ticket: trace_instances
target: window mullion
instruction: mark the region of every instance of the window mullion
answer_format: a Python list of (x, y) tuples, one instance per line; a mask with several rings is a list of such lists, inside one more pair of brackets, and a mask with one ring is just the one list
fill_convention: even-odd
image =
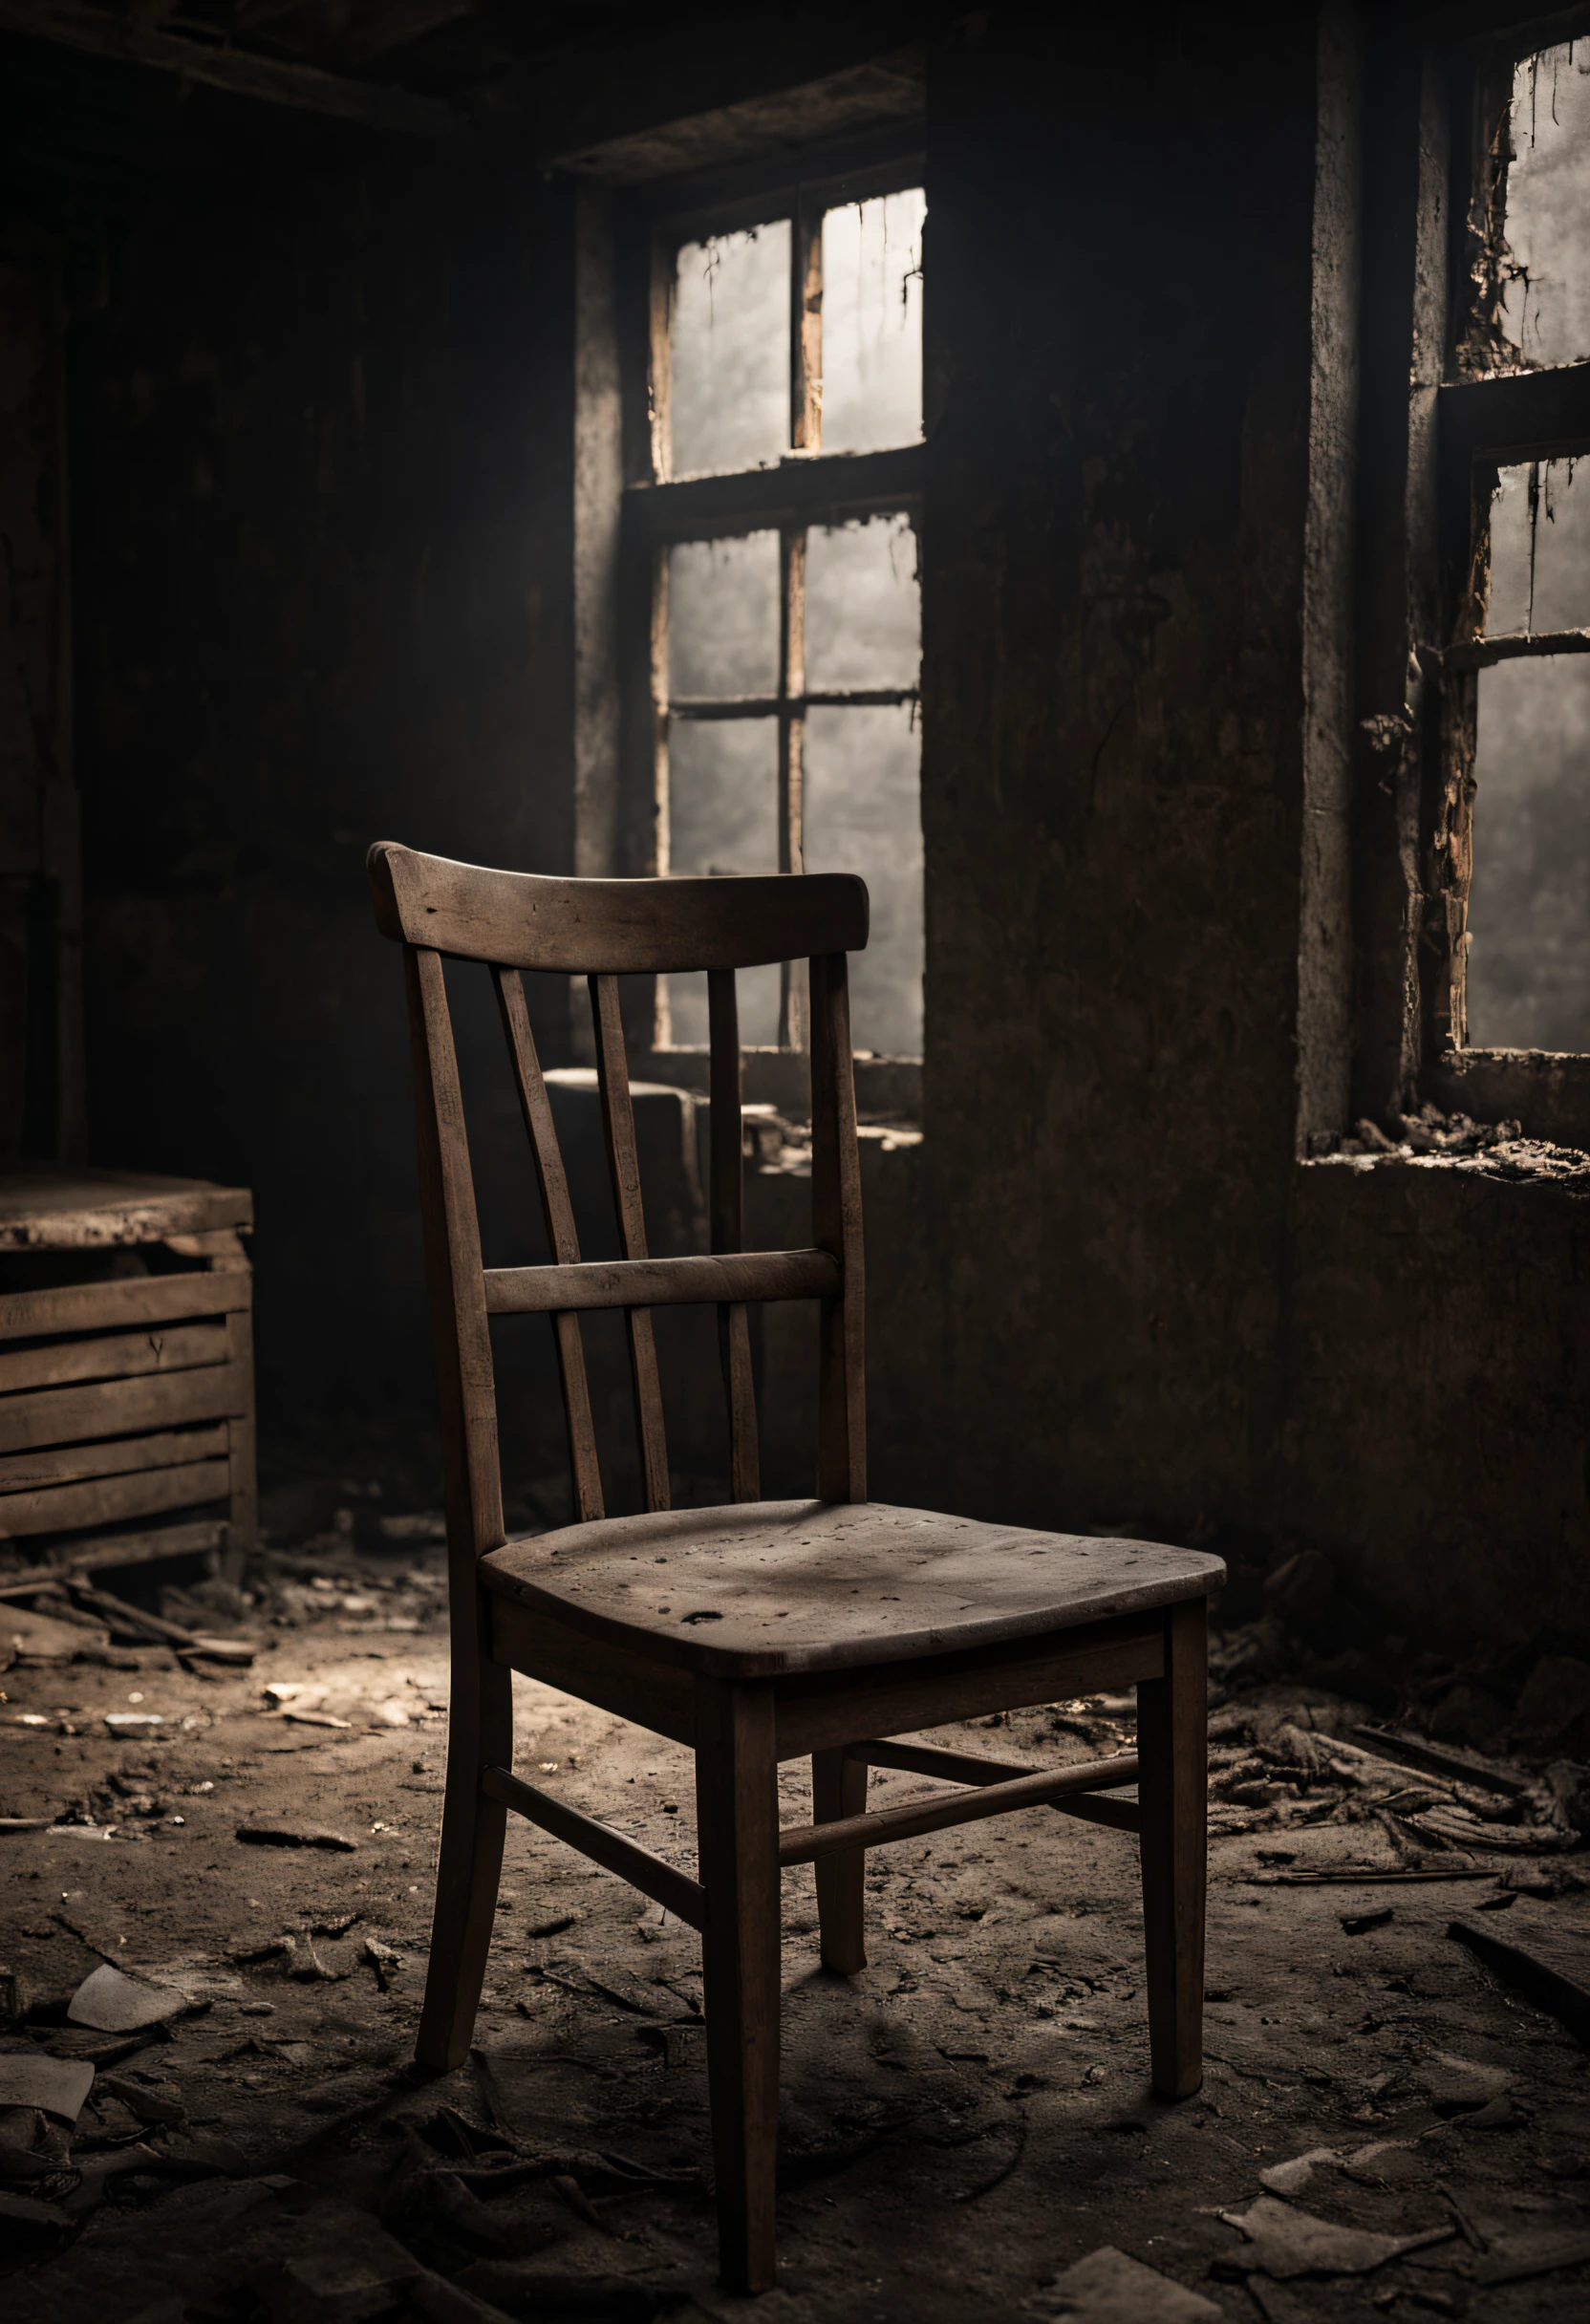
[(814, 453), (821, 449), (822, 403), (822, 206), (802, 193), (794, 203), (791, 221), (791, 404), (792, 444), (795, 449)]
[[(805, 527), (784, 527), (780, 535), (781, 589), (781, 639), (779, 672), (779, 837), (781, 872), (799, 873), (804, 868), (803, 832), (803, 789), (805, 721), (805, 584), (806, 533)], [(797, 1049), (805, 1046), (805, 1003), (802, 963), (784, 962), (782, 968), (780, 1045)]]

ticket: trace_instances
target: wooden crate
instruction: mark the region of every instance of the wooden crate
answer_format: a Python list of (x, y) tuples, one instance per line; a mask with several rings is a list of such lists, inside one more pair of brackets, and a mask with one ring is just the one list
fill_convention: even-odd
[[(239, 1236), (252, 1226), (251, 1194), (204, 1182), (105, 1171), (33, 1168), (0, 1172), (0, 1254), (32, 1254), (27, 1290), (0, 1290), (0, 1539), (54, 1538), (40, 1564), (80, 1570), (252, 1543), (256, 1537), (255, 1435), (251, 1326), (252, 1273)], [(181, 1272), (121, 1274), (117, 1280), (76, 1280), (86, 1253), (108, 1259), (152, 1245), (190, 1263)], [(227, 1518), (180, 1515), (226, 1502)]]

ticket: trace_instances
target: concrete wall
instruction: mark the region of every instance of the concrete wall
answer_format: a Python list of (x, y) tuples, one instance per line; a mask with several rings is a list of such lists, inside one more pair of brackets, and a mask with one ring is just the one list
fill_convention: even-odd
[[(1590, 1180), (1519, 1183), (1394, 1162), (1356, 1171), (1295, 1160), (1299, 1126), (1345, 1077), (1340, 961), (1342, 903), (1310, 831), (1309, 903), (1337, 923), (1302, 932), (1303, 800), (1339, 807), (1342, 737), (1310, 724), (1344, 689), (1322, 635), (1343, 562), (1328, 498), (1352, 469), (1340, 399), (1310, 378), (1311, 241), (1341, 186), (1315, 187), (1317, 117), (1327, 172), (1351, 143), (1340, 85), (1320, 95), (1313, 23), (1188, 29), (1132, 51), (1067, 34), (1064, 48), (1017, 10), (999, 10), (930, 65), (929, 331), (940, 463), (926, 523), (924, 777), (928, 866), (927, 1253), (944, 1290), (935, 1419), (923, 1457), (941, 1499), (1019, 1519), (1242, 1540), (1258, 1560), (1300, 1544), (1330, 1550), (1351, 1589), (1400, 1629), (1402, 1648), (1590, 1630), (1585, 1450), (1590, 1333), (1582, 1289)], [(1313, 259), (1341, 317), (1341, 242)], [(1352, 70), (1327, 25), (1326, 76)]]
[(1277, 1359), (1293, 1136), (1302, 717), (1300, 632), (1306, 470), (1314, 102), (1312, 29), (1209, 30), (1157, 44), (1056, 41), (1015, 10), (995, 11), (982, 37), (930, 65), (929, 324), (940, 457), (925, 549), (924, 783), (928, 869), (927, 1167), (932, 1227), (949, 1303), (939, 1432), (949, 1492), (1014, 1517), (1144, 1523), (1183, 1535), (1223, 1518), (1260, 1523), (1285, 1390)]

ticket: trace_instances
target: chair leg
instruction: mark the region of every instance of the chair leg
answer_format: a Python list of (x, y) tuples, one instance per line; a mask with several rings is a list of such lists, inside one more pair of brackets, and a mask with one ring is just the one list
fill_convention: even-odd
[[(827, 1969), (849, 1976), (867, 1967), (864, 1926), (865, 1850), (859, 1848), (818, 1860), (814, 1866), (820, 1921), (822, 1964)], [(869, 1773), (867, 1766), (847, 1758), (841, 1749), (818, 1751), (812, 1754), (813, 1817), (816, 1823), (837, 1820), (865, 1812)]]
[(773, 2287), (775, 2270), (775, 2201), (780, 2013), (780, 1878), (773, 1692), (770, 1684), (734, 1686), (698, 1679), (696, 1752), (699, 1871), (707, 1894), (703, 1954), (708, 2062), (721, 2275), (727, 2289), (751, 2294)]
[(1207, 1874), (1207, 1651), (1205, 1602), (1201, 1599), (1170, 1608), (1166, 1618), (1166, 1674), (1159, 1680), (1139, 1683), (1137, 1690), (1141, 1854), (1152, 2088), (1159, 2097), (1181, 2099), (1201, 2087), (1205, 1911)]
[(468, 2054), (492, 1935), (505, 1834), (506, 1807), (482, 1795), (479, 1779), (483, 1767), (512, 1765), (512, 1675), (506, 1667), (483, 1657), (465, 1672), (455, 1667), (442, 1825), (427, 1980), (416, 2050), (419, 2064), (440, 2073), (454, 2069)]

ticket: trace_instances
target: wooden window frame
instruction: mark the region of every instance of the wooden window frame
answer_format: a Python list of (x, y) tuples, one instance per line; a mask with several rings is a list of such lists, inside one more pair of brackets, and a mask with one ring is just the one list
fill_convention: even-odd
[(1498, 352), (1501, 244), (1507, 172), (1498, 136), (1518, 62), (1542, 50), (1590, 33), (1590, 7), (1501, 32), (1455, 58), (1449, 86), (1448, 320), (1440, 384), (1435, 395), (1434, 538), (1439, 566), (1440, 641), (1416, 651), (1421, 669), (1435, 682), (1424, 814), (1427, 878), (1420, 963), (1424, 1048), (1420, 1093), (1484, 1119), (1518, 1119), (1527, 1134), (1590, 1144), (1590, 1055), (1471, 1046), (1467, 1037), (1468, 906), (1472, 872), (1478, 672), (1506, 660), (1590, 651), (1590, 631), (1486, 635), (1492, 502), (1501, 468), (1590, 453), (1590, 361), (1528, 369), (1487, 369)]
[[(921, 123), (910, 122), (763, 162), (669, 182), (641, 193), (632, 209), (623, 283), (626, 471), (620, 539), (620, 643), (623, 704), (622, 817), (628, 868), (638, 876), (668, 872), (668, 737), (673, 719), (772, 718), (778, 721), (779, 871), (801, 871), (805, 715), (810, 707), (916, 704), (919, 688), (809, 689), (805, 681), (804, 592), (806, 540), (811, 528), (883, 514), (905, 516), (919, 538), (928, 448), (925, 441), (868, 453), (821, 451), (821, 233), (827, 211), (926, 183)], [(676, 479), (672, 472), (669, 386), (672, 305), (679, 249), (692, 241), (784, 221), (791, 226), (789, 351), (792, 444), (774, 465)], [(767, 529), (779, 534), (781, 627), (777, 690), (766, 698), (669, 698), (667, 640), (667, 556), (676, 543), (731, 538)], [(807, 1036), (802, 966), (784, 966), (777, 1048), (745, 1050), (746, 1094), (804, 1111)], [(655, 987), (626, 998), (631, 1044), (675, 1082), (705, 1069), (707, 1050), (668, 1041), (665, 1004)], [(858, 1100), (871, 1111), (914, 1112), (919, 1108), (919, 1060), (857, 1058)]]

